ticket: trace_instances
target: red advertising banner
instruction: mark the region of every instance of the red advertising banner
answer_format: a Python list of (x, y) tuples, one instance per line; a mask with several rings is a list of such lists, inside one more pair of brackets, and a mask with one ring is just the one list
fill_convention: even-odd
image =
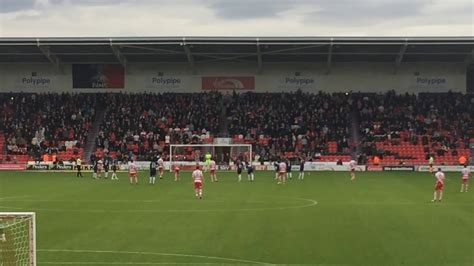
[(0, 164), (0, 170), (25, 170), (26, 166), (23, 164)]
[(251, 76), (240, 76), (220, 77), (214, 76), (216, 77), (202, 77), (202, 90), (255, 90), (255, 77)]
[(383, 171), (383, 167), (381, 166), (367, 166), (367, 171)]

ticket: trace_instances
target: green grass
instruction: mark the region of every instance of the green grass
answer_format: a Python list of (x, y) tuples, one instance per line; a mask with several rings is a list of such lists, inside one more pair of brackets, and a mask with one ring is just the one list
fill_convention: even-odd
[(88, 172), (85, 179), (77, 179), (73, 173), (0, 172), (0, 211), (37, 211), (37, 238), (39, 266), (54, 263), (61, 265), (112, 265), (195, 264), (248, 264), (253, 263), (331, 265), (474, 265), (474, 186), (469, 193), (460, 193), (459, 173), (448, 173), (444, 201), (440, 203), (430, 203), (434, 179), (428, 173), (374, 172), (359, 173), (356, 182), (349, 181), (348, 173), (334, 172), (308, 172), (304, 181), (293, 180), (284, 185), (276, 185), (273, 172), (256, 172), (256, 182), (236, 182), (235, 173), (220, 173), (220, 183), (205, 182), (205, 199), (196, 200), (188, 172), (183, 172), (181, 182), (173, 182), (169, 173), (154, 186), (149, 186), (142, 171), (138, 186), (128, 184), (125, 173), (119, 173), (120, 181), (92, 180)]

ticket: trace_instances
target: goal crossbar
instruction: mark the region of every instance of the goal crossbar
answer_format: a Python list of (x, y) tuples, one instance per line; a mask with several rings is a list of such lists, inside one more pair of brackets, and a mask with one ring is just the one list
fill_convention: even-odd
[(250, 144), (171, 144), (170, 147), (250, 147), (251, 149), (252, 145)]
[[(211, 153), (217, 150), (216, 149), (224, 148), (228, 148), (236, 150), (239, 150), (236, 148), (243, 148), (244, 151), (249, 153), (247, 154), (251, 162), (252, 154), (252, 145), (250, 144), (171, 144), (169, 147), (169, 153), (170, 155), (169, 160), (170, 164), (177, 161), (172, 158), (177, 155), (175, 151), (178, 148), (188, 148), (199, 149), (199, 148), (203, 149), (203, 150), (207, 148)], [(204, 156), (204, 153), (200, 154)], [(212, 154), (213, 156), (216, 154)]]

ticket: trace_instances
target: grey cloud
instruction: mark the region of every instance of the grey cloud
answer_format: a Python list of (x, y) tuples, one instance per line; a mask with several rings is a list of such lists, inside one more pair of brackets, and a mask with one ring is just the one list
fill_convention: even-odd
[[(59, 1), (69, 1), (69, 3), (73, 5), (94, 6), (103, 6), (114, 5), (123, 3), (130, 4), (135, 4), (139, 6), (143, 6), (145, 8), (150, 5), (166, 5), (171, 3), (172, 4), (176, 2), (178, 3), (181, 1), (165, 0), (158, 0), (160, 1), (154, 0), (56, 0)], [(187, 1), (192, 3), (195, 1)]]
[[(88, 5), (92, 6), (97, 5), (110, 5), (117, 4), (123, 2), (128, 2), (125, 0), (70, 0), (71, 4), (82, 5)], [(134, 2), (132, 1), (127, 1), (130, 2)]]
[[(76, 34), (91, 36), (109, 34), (108, 28), (104, 30), (100, 27), (112, 22), (114, 26), (119, 22), (120, 34), (129, 35), (153, 35), (157, 33), (156, 26), (144, 25), (139, 27), (130, 20), (132, 16), (143, 15), (144, 21), (165, 21), (161, 18), (179, 19), (186, 18), (174, 24), (166, 24), (166, 34), (213, 35), (220, 33), (235, 32), (241, 35), (264, 35), (269, 32), (273, 35), (293, 35), (285, 25), (297, 25), (295, 30), (301, 35), (314, 34), (319, 31), (331, 35), (353, 33), (360, 35), (384, 35), (388, 34), (403, 35), (407, 28), (411, 30), (409, 34), (428, 35), (452, 35), (457, 32), (472, 36), (472, 24), (474, 20), (472, 0), (438, 0), (40, 0), (0, 0), (0, 18), (4, 13), (20, 11), (34, 10), (39, 12), (19, 12), (13, 16), (3, 16), (0, 35), (11, 36), (20, 34), (26, 36), (34, 34), (54, 36), (71, 34), (70, 30), (50, 25), (68, 25), (72, 27), (83, 25), (91, 25), (95, 20), (98, 27), (84, 27), (83, 31)], [(98, 16), (88, 21), (76, 20), (89, 11), (91, 16)], [(95, 9), (103, 10), (104, 6), (114, 12), (98, 15)], [(260, 18), (264, 19), (250, 26), (242, 22)], [(120, 12), (122, 17), (117, 17), (116, 12)], [(204, 8), (206, 12), (196, 12)], [(180, 12), (187, 13), (185, 18)], [(126, 15), (132, 6), (130, 15)], [(76, 14), (70, 17), (66, 14)], [(166, 13), (161, 10), (166, 9)]]
[(261, 18), (276, 17), (282, 12), (292, 8), (299, 4), (307, 2), (306, 0), (300, 1), (276, 0), (234, 0), (236, 1), (228, 0), (210, 0), (205, 2), (215, 13), (217, 17), (224, 19), (248, 19)]
[(147, 0), (49, 0), (49, 4), (56, 5), (67, 4), (79, 6), (102, 6), (113, 5), (123, 3), (137, 3), (144, 2)]
[[(448, 8), (442, 10), (438, 16), (431, 14), (429, 18), (436, 23), (448, 25), (453, 24), (469, 24), (474, 25), (474, 3), (468, 0), (468, 1), (460, 3), (453, 5)], [(473, 25), (471, 31), (474, 36), (474, 27)]]
[(35, 4), (35, 0), (0, 0), (0, 13), (6, 13), (18, 11), (27, 10), (33, 9)]
[(314, 5), (317, 10), (308, 14), (304, 20), (307, 22), (323, 22), (338, 25), (352, 26), (369, 25), (386, 21), (392, 19), (401, 19), (401, 18), (417, 16), (422, 12), (423, 8), (430, 4), (430, 1), (426, 0), (405, 0), (393, 1), (389, 0), (375, 1), (362, 1), (339, 0), (335, 1), (319, 1)]

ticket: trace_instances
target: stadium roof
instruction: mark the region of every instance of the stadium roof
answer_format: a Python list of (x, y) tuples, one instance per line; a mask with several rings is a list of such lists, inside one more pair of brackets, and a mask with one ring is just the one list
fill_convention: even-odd
[(0, 38), (0, 63), (44, 63), (50, 62), (56, 65), (75, 63), (120, 63), (124, 65), (131, 63), (185, 63), (191, 66), (220, 62), (252, 62), (257, 64), (261, 67), (263, 63), (276, 62), (316, 62), (330, 64), (334, 62), (393, 62), (397, 67), (403, 62), (464, 62), (468, 64), (472, 62), (474, 55), (474, 37), (413, 37), (409, 38), (401, 37), (118, 37), (110, 38), (104, 37), (82, 38)]

